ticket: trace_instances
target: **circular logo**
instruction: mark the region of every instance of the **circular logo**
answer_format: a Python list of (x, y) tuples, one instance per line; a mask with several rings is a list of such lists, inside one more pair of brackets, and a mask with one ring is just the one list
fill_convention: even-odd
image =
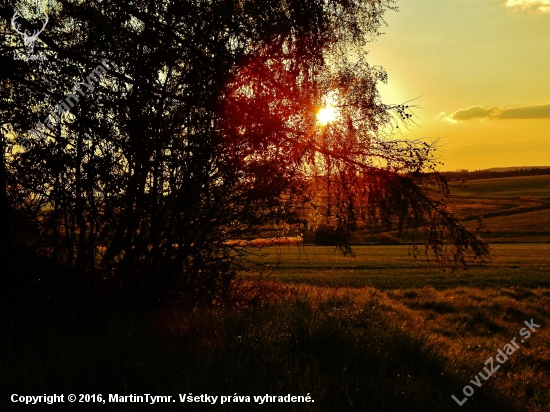
[(18, 145), (22, 147), (25, 151), (25, 152), (29, 152), (32, 148), (33, 144), (32, 143), (29, 139), (21, 139), (20, 141), (19, 139)]

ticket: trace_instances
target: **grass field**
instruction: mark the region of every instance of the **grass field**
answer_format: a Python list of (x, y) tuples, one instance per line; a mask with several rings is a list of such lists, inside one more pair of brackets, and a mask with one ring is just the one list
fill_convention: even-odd
[(465, 226), (474, 227), (476, 218), (483, 217), (486, 232), (485, 238), (492, 241), (505, 242), (550, 242), (550, 176), (544, 175), (495, 179), (487, 179), (468, 181), (463, 184), (452, 182), (450, 201), (451, 208), (461, 215), (467, 221)]
[(491, 179), (485, 179), (466, 181), (459, 187), (458, 182), (450, 182), (455, 186), (451, 191), (451, 195), (460, 197), (489, 198), (496, 199), (521, 197), (526, 198), (541, 198), (550, 201), (550, 175), (542, 175), (538, 176), (529, 176)]
[(487, 262), (465, 268), (458, 268), (451, 273), (433, 262), (427, 262), (422, 254), (416, 259), (410, 255), (409, 246), (402, 245), (380, 246), (354, 246), (355, 258), (342, 256), (330, 248), (309, 246), (301, 247), (289, 246), (266, 248), (262, 257), (257, 259), (264, 265), (262, 276), (287, 282), (304, 283), (317, 286), (356, 287), (372, 287), (382, 290), (388, 290), (419, 287), (432, 287), (438, 289), (445, 289), (459, 287), (550, 287), (550, 244), (499, 244), (491, 246), (491, 258)]
[[(354, 306), (378, 309), (380, 318), (409, 338), (421, 337), (421, 348), (440, 362), (441, 384), (449, 390), (455, 385), (454, 393), (459, 400), (463, 400), (462, 387), (468, 384), (484, 366), (484, 362), (514, 337), (520, 338), (518, 333), (526, 320), (534, 319), (541, 327), (514, 358), (504, 365), (483, 388), (475, 390), (475, 396), (464, 404), (463, 410), (515, 410), (550, 411), (550, 332), (547, 321), (550, 310), (550, 244), (499, 244), (493, 246), (491, 259), (486, 263), (448, 273), (430, 263), (408, 256), (409, 248), (405, 246), (359, 246), (354, 248), (356, 258), (346, 258), (319, 247), (288, 247), (270, 248), (262, 259), (266, 266), (276, 267), (270, 277), (300, 288), (309, 285), (310, 295), (325, 290), (345, 292)], [(426, 410), (452, 410), (458, 406), (455, 401), (442, 399), (438, 407), (432, 409), (427, 399), (421, 399)], [(433, 393), (435, 387), (426, 387), (427, 393)], [(413, 410), (412, 406), (404, 406), (406, 410)], [(450, 378), (453, 384), (448, 383), (444, 378)]]
[[(474, 229), (478, 226), (479, 218), (483, 220), (484, 238), (492, 242), (507, 243), (550, 243), (550, 175), (532, 176), (474, 180), (463, 182), (449, 181), (450, 194), (446, 201), (450, 210), (460, 217), (467, 228)], [(376, 229), (374, 234), (361, 231), (359, 236), (363, 244), (374, 244), (381, 243), (377, 237), (378, 233), (382, 233), (387, 230), (381, 227)], [(399, 234), (396, 230), (390, 230), (389, 234), (402, 243), (408, 243), (412, 240), (410, 233)], [(309, 240), (306, 235), (306, 242)]]
[[(468, 182), (468, 189), (457, 189), (451, 201), (457, 209), (490, 215), (484, 219), (494, 232), (490, 260), (461, 270), (447, 271), (420, 256), (413, 258), (407, 245), (354, 247), (355, 258), (344, 257), (325, 247), (273, 246), (258, 250), (258, 272), (245, 275), (235, 283), (230, 295), (232, 305), (193, 306), (175, 297), (160, 304), (153, 312), (138, 300), (123, 303), (91, 299), (81, 306), (48, 301), (0, 312), (0, 388), (0, 410), (27, 410), (9, 402), (6, 394), (101, 393), (171, 395), (194, 394), (251, 396), (250, 403), (200, 404), (163, 404), (157, 407), (138, 404), (88, 404), (48, 406), (48, 410), (109, 411), (185, 410), (256, 411), (519, 411), (549, 412), (550, 406), (550, 256), (548, 203), (548, 176)], [(253, 395), (310, 395), (315, 403), (254, 403)], [(486, 381), (478, 372), (488, 376), (489, 358), (494, 358), (514, 337), (519, 346)], [(538, 325), (528, 339), (519, 333), (531, 319)], [(463, 402), (466, 384), (474, 392), (460, 408), (452, 396)]]

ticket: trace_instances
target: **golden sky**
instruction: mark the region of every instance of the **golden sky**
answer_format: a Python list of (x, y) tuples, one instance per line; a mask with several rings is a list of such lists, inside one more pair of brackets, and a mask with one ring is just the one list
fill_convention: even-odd
[(414, 103), (421, 107), (414, 110), (417, 125), (403, 132), (402, 136), (410, 139), (423, 138), (440, 138), (442, 170), (477, 169), (504, 166), (550, 166), (550, 0), (398, 0), (399, 12), (389, 12), (386, 17), (387, 27), (384, 34), (368, 45), (370, 64), (383, 66), (388, 74), (388, 85), (379, 88), (385, 103), (400, 103), (419, 97)]

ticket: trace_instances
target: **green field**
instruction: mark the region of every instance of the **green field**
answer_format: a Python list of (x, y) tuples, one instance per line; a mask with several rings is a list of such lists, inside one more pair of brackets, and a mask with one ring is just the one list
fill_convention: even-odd
[(472, 265), (467, 268), (458, 268), (452, 272), (444, 270), (444, 267), (434, 262), (428, 262), (423, 254), (416, 258), (409, 256), (410, 248), (404, 245), (372, 246), (354, 246), (355, 258), (345, 257), (326, 247), (307, 246), (303, 247), (291, 246), (265, 248), (262, 258), (256, 260), (262, 264), (261, 276), (286, 282), (305, 283), (318, 286), (355, 287), (372, 287), (383, 290), (424, 287), (433, 287), (437, 289), (445, 289), (459, 287), (550, 287), (550, 244), (498, 244), (492, 246), (490, 258), (484, 263)]

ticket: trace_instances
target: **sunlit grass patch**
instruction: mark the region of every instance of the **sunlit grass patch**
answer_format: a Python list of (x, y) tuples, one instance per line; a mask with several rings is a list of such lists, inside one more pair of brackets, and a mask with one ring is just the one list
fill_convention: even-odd
[[(550, 365), (550, 333), (546, 321), (549, 311), (550, 302), (547, 288), (527, 289), (490, 289), (460, 288), (452, 290), (440, 291), (430, 288), (387, 292), (395, 310), (400, 314), (393, 319), (401, 323), (403, 329), (412, 334), (422, 334), (433, 349), (448, 360), (446, 367), (447, 372), (465, 376), (464, 386), (481, 367), (486, 359), (514, 337), (519, 338), (518, 331), (525, 326), (523, 322), (532, 319), (541, 326), (488, 382), (487, 387), (504, 398), (517, 400), (518, 404), (533, 410), (547, 410), (550, 385), (548, 365)], [(437, 310), (442, 302), (452, 302), (453, 312)]]

